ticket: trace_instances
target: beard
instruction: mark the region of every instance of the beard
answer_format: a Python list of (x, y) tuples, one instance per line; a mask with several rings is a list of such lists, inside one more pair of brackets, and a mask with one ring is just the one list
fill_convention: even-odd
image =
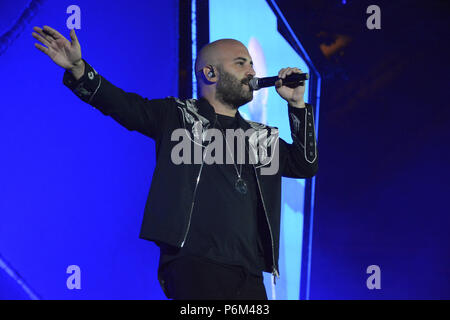
[(250, 78), (245, 78), (240, 80), (232, 74), (227, 72), (222, 68), (218, 65), (218, 70), (220, 74), (220, 77), (217, 83), (216, 90), (216, 99), (220, 101), (225, 104), (230, 105), (233, 109), (237, 109), (241, 106), (249, 102), (253, 99), (253, 92), (248, 86)]

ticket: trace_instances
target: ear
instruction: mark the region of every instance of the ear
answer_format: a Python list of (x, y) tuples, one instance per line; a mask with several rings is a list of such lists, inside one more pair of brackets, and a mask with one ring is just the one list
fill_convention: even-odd
[(202, 69), (202, 73), (206, 81), (210, 83), (214, 83), (217, 82), (217, 76), (215, 70), (213, 66), (209, 65), (210, 66), (207, 66)]

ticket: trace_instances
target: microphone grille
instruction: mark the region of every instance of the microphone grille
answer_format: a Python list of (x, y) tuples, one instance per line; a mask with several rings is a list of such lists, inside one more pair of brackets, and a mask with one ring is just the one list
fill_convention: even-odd
[(256, 90), (260, 89), (258, 83), (259, 78), (255, 77), (254, 77), (249, 81), (249, 85), (252, 90)]

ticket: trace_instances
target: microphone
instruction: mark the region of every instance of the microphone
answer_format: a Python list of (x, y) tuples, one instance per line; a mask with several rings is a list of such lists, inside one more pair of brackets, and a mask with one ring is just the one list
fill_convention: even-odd
[[(294, 88), (301, 85), (304, 85), (304, 81), (309, 79), (309, 73), (303, 73), (299, 74), (295, 73), (287, 75), (285, 79), (282, 79), (282, 85), (287, 87)], [(249, 81), (249, 85), (252, 90), (258, 90), (267, 87), (274, 86), (276, 81), (280, 79), (277, 75), (273, 77), (269, 77), (261, 78), (254, 77)]]

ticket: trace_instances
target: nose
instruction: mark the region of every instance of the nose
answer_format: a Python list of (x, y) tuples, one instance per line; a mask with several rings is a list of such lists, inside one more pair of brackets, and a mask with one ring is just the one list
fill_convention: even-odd
[(251, 75), (253, 78), (256, 74), (256, 73), (253, 67), (254, 66), (250, 66), (250, 68), (248, 72), (247, 71), (247, 75)]

